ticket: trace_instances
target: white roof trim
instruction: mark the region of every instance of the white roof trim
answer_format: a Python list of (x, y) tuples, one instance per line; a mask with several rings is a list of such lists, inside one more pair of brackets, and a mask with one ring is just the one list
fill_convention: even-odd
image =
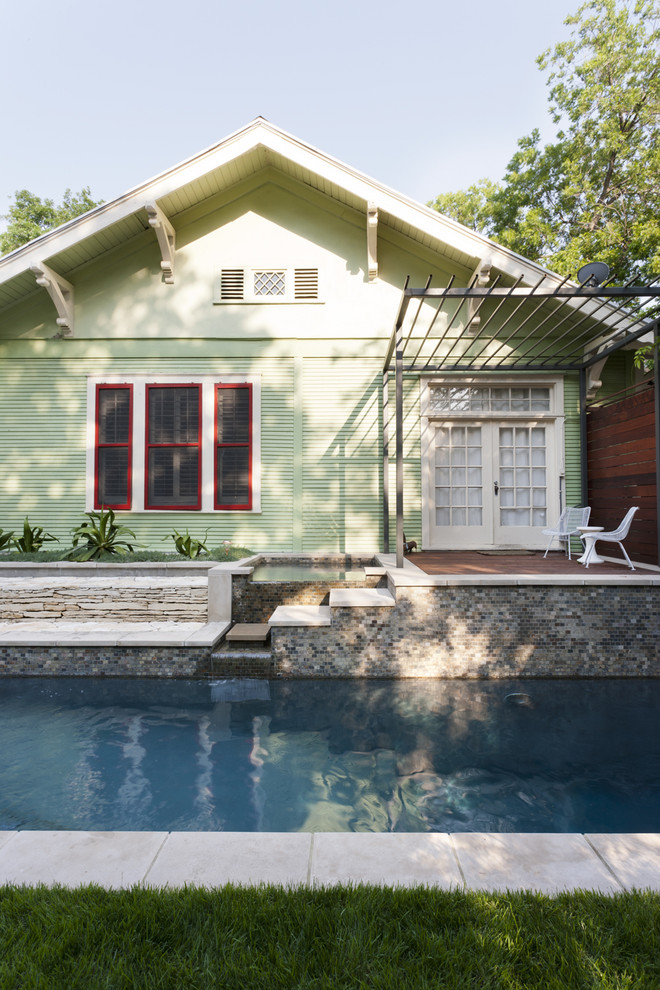
[(221, 142), (129, 191), (116, 199), (102, 205), (21, 247), (0, 260), (0, 283), (27, 272), (37, 256), (41, 260), (51, 257), (81, 241), (136, 213), (187, 184), (233, 160), (262, 147), (276, 153), (364, 200), (366, 210), (370, 202), (382, 213), (388, 213), (451, 248), (473, 259), (485, 260), (500, 271), (526, 279), (537, 279), (541, 273), (560, 282), (560, 277), (435, 211), (398, 193), (278, 128), (260, 117)]

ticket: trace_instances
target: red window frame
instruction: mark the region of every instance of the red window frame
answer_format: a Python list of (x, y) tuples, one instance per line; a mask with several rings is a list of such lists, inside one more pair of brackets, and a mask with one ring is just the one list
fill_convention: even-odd
[[(180, 383), (162, 383), (154, 382), (145, 386), (145, 451), (144, 504), (145, 510), (154, 511), (193, 511), (201, 509), (202, 448), (202, 387), (198, 382)], [(176, 505), (150, 505), (149, 500), (149, 455), (151, 448), (196, 447), (198, 452), (197, 469), (197, 499), (194, 504)], [(149, 442), (149, 395), (151, 389), (172, 389), (175, 388), (196, 388), (198, 399), (198, 419), (197, 442), (158, 444)]]
[[(251, 510), (253, 501), (253, 405), (252, 384), (216, 383), (214, 389), (214, 510), (240, 511)], [(218, 480), (218, 455), (220, 450), (230, 448), (248, 448), (248, 500), (244, 503), (228, 504), (219, 502)], [(230, 442), (220, 441), (218, 435), (218, 393), (220, 389), (243, 389), (248, 391), (248, 440), (240, 442)]]
[[(120, 383), (116, 384), (100, 384), (96, 385), (95, 410), (95, 452), (94, 505), (95, 509), (131, 510), (132, 501), (133, 425), (133, 385), (128, 383)], [(101, 392), (106, 390), (124, 390), (129, 392), (129, 399), (128, 438), (126, 442), (116, 443), (100, 442), (100, 400)], [(123, 448), (127, 450), (127, 499), (125, 503), (121, 504), (101, 500), (99, 496), (99, 483), (100, 479), (99, 464), (100, 451), (108, 448)]]

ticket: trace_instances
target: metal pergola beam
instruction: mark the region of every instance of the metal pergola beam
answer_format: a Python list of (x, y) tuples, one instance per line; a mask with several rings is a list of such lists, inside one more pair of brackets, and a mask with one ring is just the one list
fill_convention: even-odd
[[(660, 298), (660, 285), (636, 286), (568, 284), (568, 278), (546, 285), (550, 278), (544, 275), (533, 287), (519, 286), (520, 278), (508, 287), (498, 285), (499, 275), (492, 286), (477, 285), (474, 277), (468, 287), (453, 287), (454, 277), (445, 288), (430, 288), (430, 278), (424, 288), (411, 288), (406, 280), (383, 366), (383, 452), (384, 466), (383, 505), (385, 550), (389, 553), (389, 485), (385, 475), (389, 470), (389, 454), (386, 415), (388, 404), (389, 371), (394, 360), (395, 382), (396, 492), (396, 565), (403, 567), (403, 374), (470, 374), (543, 372), (548, 373), (580, 373), (580, 415), (582, 498), (586, 505), (587, 469), (586, 431), (587, 369), (653, 331), (657, 370), (660, 357), (658, 350), (659, 320), (646, 320), (642, 310), (646, 300)], [(410, 363), (404, 363), (406, 349), (411, 343), (423, 306), (426, 301), (439, 303)], [(491, 339), (485, 331), (507, 299), (520, 301), (497, 329), (496, 334), (505, 334), (495, 352), (500, 358), (486, 354)], [(459, 301), (429, 356), (421, 356), (446, 300)], [(498, 300), (495, 310), (472, 336), (468, 331), (486, 300)], [(466, 300), (479, 300), (464, 327), (457, 327), (456, 339), (450, 338), (450, 333)], [(656, 467), (660, 489), (660, 398), (656, 375)], [(558, 300), (558, 306), (534, 326), (533, 319), (547, 303)], [(519, 323), (515, 319), (527, 299), (536, 303), (534, 310)], [(410, 304), (415, 299), (419, 303), (407, 333), (403, 330)], [(558, 339), (566, 342), (558, 354), (555, 350), (557, 329), (568, 324)], [(465, 340), (468, 344), (463, 355), (451, 356)], [(501, 353), (511, 341), (516, 349), (514, 354)], [(660, 504), (658, 510), (658, 551), (660, 563)], [(581, 301), (565, 312), (570, 300)], [(631, 310), (629, 300), (638, 300), (637, 308)], [(443, 356), (437, 357), (443, 345), (449, 348)], [(591, 301), (596, 304), (578, 314)], [(477, 353), (466, 353), (477, 344)]]
[(419, 298), (427, 299), (507, 297), (508, 296), (530, 298), (639, 298), (641, 290), (645, 296), (660, 297), (660, 286), (639, 288), (635, 286), (614, 287), (581, 285), (576, 287), (568, 286), (564, 284), (552, 289), (548, 287), (482, 287), (474, 286), (467, 288), (427, 289), (405, 289), (403, 294), (412, 299)]

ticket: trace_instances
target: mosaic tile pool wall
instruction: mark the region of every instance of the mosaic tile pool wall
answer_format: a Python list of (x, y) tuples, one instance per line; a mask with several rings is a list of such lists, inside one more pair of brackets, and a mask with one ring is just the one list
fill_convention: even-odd
[(274, 628), (272, 634), (275, 667), (279, 676), (305, 677), (438, 677), (443, 678), (660, 676), (660, 589), (656, 586), (479, 586), (397, 589), (395, 608), (333, 608), (331, 626), (308, 628)]

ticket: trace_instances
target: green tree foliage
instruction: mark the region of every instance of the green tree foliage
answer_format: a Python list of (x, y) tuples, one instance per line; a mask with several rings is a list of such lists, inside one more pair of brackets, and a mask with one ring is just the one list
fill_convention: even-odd
[(14, 201), (6, 214), (1, 217), (7, 221), (7, 230), (0, 235), (0, 253), (5, 254), (10, 252), (48, 231), (98, 206), (102, 201), (96, 201), (92, 199), (89, 187), (84, 187), (79, 193), (72, 193), (70, 189), (66, 190), (61, 204), (57, 205), (50, 199), (42, 199), (26, 189), (16, 191)]
[(548, 71), (549, 110), (558, 129), (555, 140), (543, 147), (538, 130), (521, 139), (500, 183), (483, 180), (462, 192), (441, 195), (429, 205), (523, 255), (566, 275), (573, 274), (586, 261), (597, 260), (609, 263), (616, 281), (652, 282), (660, 272), (660, 0), (590, 0), (564, 22), (571, 28), (571, 38), (546, 51), (537, 61), (542, 71)]

